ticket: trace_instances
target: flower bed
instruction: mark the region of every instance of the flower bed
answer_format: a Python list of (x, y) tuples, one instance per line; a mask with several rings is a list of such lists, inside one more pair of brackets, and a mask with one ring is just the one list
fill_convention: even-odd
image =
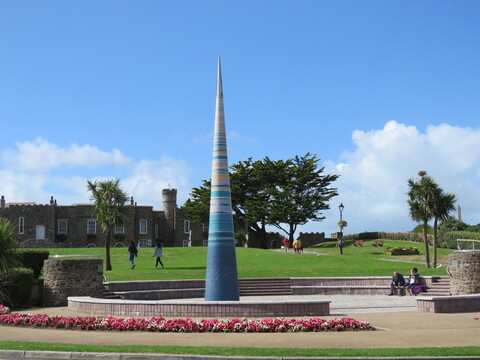
[(395, 247), (393, 248), (389, 248), (387, 253), (385, 254), (394, 255), (392, 256), (399, 255), (418, 255), (420, 254), (418, 248), (414, 247), (404, 248), (406, 247)]
[(301, 319), (282, 319), (276, 318), (251, 320), (234, 318), (225, 320), (217, 319), (210, 319), (194, 320), (189, 318), (183, 319), (169, 319), (153, 317), (149, 319), (141, 318), (130, 318), (126, 319), (110, 317), (105, 318), (97, 317), (73, 317), (51, 316), (43, 314), (34, 315), (30, 314), (8, 313), (8, 309), (0, 305), (0, 324), (15, 326), (23, 326), (80, 330), (101, 330), (167, 332), (259, 332), (263, 333), (284, 332), (309, 332), (332, 331), (347, 331), (376, 330), (369, 322), (361, 322), (351, 318), (323, 319), (319, 318)]

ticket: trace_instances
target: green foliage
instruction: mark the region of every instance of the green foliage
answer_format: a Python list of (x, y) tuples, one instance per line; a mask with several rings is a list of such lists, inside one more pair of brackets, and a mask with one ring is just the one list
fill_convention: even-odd
[(418, 248), (414, 247), (392, 247), (394, 248), (389, 248), (388, 251), (392, 256), (399, 255), (418, 255), (420, 254)]
[(20, 261), (18, 253), (14, 250), (18, 247), (18, 241), (15, 235), (15, 226), (10, 222), (6, 219), (0, 217), (0, 278), (8, 274), (11, 269), (20, 265)]
[(452, 231), (444, 234), (443, 235), (444, 240), (446, 243), (448, 248), (451, 249), (457, 249), (457, 239), (469, 239), (480, 240), (480, 233), (469, 232), (465, 231)]
[(245, 233), (240, 231), (235, 233), (235, 238), (236, 246), (241, 247), (243, 247), (247, 241), (247, 239)]
[(31, 249), (20, 249), (17, 250), (19, 254), (21, 259), (22, 267), (31, 269), (33, 270), (34, 278), (38, 279), (41, 273), (41, 271), (44, 265), (44, 260), (48, 260), (49, 256), (49, 252), (45, 250)]
[[(324, 169), (318, 167), (319, 159), (314, 155), (308, 153), (302, 157), (296, 156), (292, 159), (274, 161), (267, 157), (260, 161), (254, 161), (250, 158), (231, 166), (230, 178), (233, 210), (235, 214), (234, 219), (239, 227), (243, 227), (248, 224), (252, 232), (260, 241), (262, 248), (268, 248), (267, 240), (266, 225), (273, 225), (287, 234), (292, 242), (298, 225), (302, 225), (309, 221), (319, 221), (324, 219), (321, 212), (329, 208), (328, 201), (337, 194), (336, 189), (328, 187), (339, 177), (335, 175), (323, 175)], [(208, 221), (210, 196), (210, 181), (204, 180), (201, 187), (192, 189), (190, 197), (182, 207), (193, 221), (199, 223)]]
[(21, 306), (28, 306), (29, 304), (31, 292), (34, 281), (33, 270), (24, 268), (15, 268), (9, 272), (8, 278), (6, 279), (5, 288), (7, 293), (6, 302), (5, 302), (8, 306), (12, 306), (16, 307)]
[(19, 256), (16, 250), (18, 245), (18, 241), (15, 235), (15, 226), (6, 219), (0, 217), (0, 301), (8, 301), (8, 292), (5, 285), (8, 283), (9, 274), (13, 271), (13, 269), (21, 264)]
[[(364, 232), (366, 233), (350, 234), (343, 237), (344, 240), (359, 240), (380, 239), (393, 240), (398, 241), (419, 242), (423, 242), (423, 235), (418, 233), (410, 232)], [(429, 243), (433, 243), (433, 237), (428, 234)]]
[[(418, 234), (423, 234), (424, 228), (424, 226), (420, 224), (419, 224), (411, 231)], [(432, 235), (433, 235), (433, 227), (427, 224), (427, 234)]]

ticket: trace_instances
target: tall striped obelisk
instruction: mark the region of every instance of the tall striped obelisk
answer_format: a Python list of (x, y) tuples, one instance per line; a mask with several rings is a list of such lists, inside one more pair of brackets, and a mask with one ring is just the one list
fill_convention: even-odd
[(238, 301), (239, 297), (234, 235), (230, 187), (225, 124), (220, 56), (218, 62), (217, 87), (212, 170), (209, 228), (205, 296), (205, 301)]

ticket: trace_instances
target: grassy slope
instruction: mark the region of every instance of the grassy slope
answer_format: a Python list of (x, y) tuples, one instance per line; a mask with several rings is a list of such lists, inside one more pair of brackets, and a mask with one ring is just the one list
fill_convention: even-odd
[[(301, 255), (293, 254), (291, 249), (288, 254), (278, 251), (247, 248), (236, 248), (238, 273), (240, 278), (267, 277), (311, 277), (334, 276), (388, 276), (395, 270), (408, 274), (411, 267), (416, 266), (422, 275), (446, 275), (445, 267), (437, 269), (426, 269), (423, 263), (423, 255), (417, 256), (392, 256), (384, 254), (388, 247), (397, 246), (416, 246), (423, 253), (422, 244), (390, 241), (385, 241), (385, 246), (381, 248), (370, 246), (373, 241), (365, 241), (363, 247), (344, 246), (344, 255), (340, 256), (337, 248), (332, 244), (322, 244), (317, 247), (306, 249), (305, 253)], [(106, 272), (107, 281), (145, 280), (164, 279), (186, 279), (205, 278), (207, 247), (193, 247), (191, 248), (164, 248), (164, 255), (162, 259), (166, 269), (153, 269), (155, 261), (153, 255), (153, 248), (140, 248), (136, 263), (136, 268), (131, 271), (128, 259), (128, 253), (126, 248), (112, 248), (112, 263), (113, 271)], [(94, 254), (104, 258), (104, 248), (87, 249), (83, 248), (70, 248), (68, 249), (48, 249), (51, 255), (58, 254)], [(439, 254), (444, 264), (446, 263), (446, 256), (451, 250), (439, 249)]]

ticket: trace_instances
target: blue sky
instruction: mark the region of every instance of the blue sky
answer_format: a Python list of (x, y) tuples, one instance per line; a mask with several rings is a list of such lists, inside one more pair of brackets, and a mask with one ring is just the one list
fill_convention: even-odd
[(384, 230), (400, 231), (413, 229), (406, 204), (407, 179), (426, 169), (444, 189), (457, 195), (464, 222), (480, 224), (480, 46), (480, 3), (476, 1), (252, 1), (8, 1), (0, 0), (0, 191), (9, 202), (32, 201), (46, 204), (52, 194), (59, 204), (87, 203), (86, 179), (120, 178), (125, 190), (139, 203), (161, 208), (161, 189), (169, 185), (178, 189), (179, 206), (187, 199), (191, 188), (210, 178), (215, 98), (217, 55), (221, 53), (230, 164), (250, 158), (284, 159), (309, 152), (317, 154), (326, 172), (342, 175), (336, 184), (340, 195), (332, 201), (325, 221), (310, 223), (300, 230), (335, 232), (340, 201), (345, 205), (344, 218), (350, 223), (345, 232)]

